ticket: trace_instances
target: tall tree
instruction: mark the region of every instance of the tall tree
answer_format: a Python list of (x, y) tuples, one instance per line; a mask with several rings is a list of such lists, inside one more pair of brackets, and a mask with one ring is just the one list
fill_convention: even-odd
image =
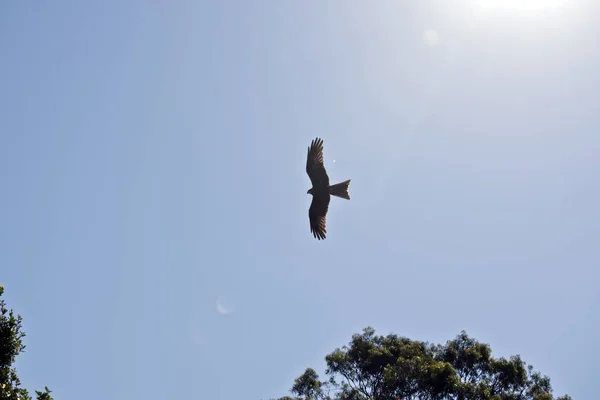
[[(14, 314), (13, 310), (8, 310), (5, 305), (5, 301), (0, 299), (0, 400), (33, 400), (26, 389), (20, 388), (21, 382), (13, 365), (18, 354), (24, 351), (25, 347), (23, 340), (25, 334), (22, 330), (22, 317)], [(46, 386), (44, 392), (36, 391), (37, 400), (53, 400), (50, 394), (51, 392)], [(4, 287), (0, 285), (0, 297), (4, 294)]]
[(571, 400), (571, 396), (553, 397), (549, 378), (535, 371), (518, 356), (507, 358), (493, 358), (490, 346), (471, 338), (464, 331), (443, 345), (435, 345), (392, 334), (377, 337), (373, 328), (367, 326), (362, 333), (353, 335), (349, 345), (335, 350), (325, 357), (327, 368), (325, 372), (329, 379), (321, 382), (317, 373), (309, 367), (295, 382), (290, 392), (297, 397), (283, 397), (278, 400), (450, 400)]

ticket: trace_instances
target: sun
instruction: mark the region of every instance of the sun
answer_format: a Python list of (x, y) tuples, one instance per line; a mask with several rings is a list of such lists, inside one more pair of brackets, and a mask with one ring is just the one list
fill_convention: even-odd
[(474, 0), (474, 3), (481, 8), (494, 9), (505, 9), (528, 10), (539, 10), (549, 8), (556, 8), (561, 6), (568, 2), (568, 0)]

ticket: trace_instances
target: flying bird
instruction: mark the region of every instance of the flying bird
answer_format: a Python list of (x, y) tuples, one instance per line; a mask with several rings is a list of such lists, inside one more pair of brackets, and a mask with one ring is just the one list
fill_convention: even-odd
[(309, 212), (310, 229), (314, 237), (321, 240), (326, 238), (326, 217), (328, 210), (331, 195), (349, 200), (350, 196), (348, 190), (351, 179), (334, 185), (329, 186), (329, 178), (324, 166), (323, 149), (323, 140), (318, 137), (312, 141), (308, 149), (306, 171), (312, 183), (312, 188), (307, 191), (307, 194), (311, 194), (313, 197)]

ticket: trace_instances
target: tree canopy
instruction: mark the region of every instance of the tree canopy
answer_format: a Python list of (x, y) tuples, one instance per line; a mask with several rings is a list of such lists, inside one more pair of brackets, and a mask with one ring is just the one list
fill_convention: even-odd
[(349, 345), (336, 349), (325, 357), (327, 367), (325, 372), (329, 379), (322, 382), (314, 369), (308, 368), (296, 380), (290, 392), (297, 397), (284, 396), (278, 400), (444, 400), (571, 400), (571, 396), (553, 397), (549, 378), (536, 371), (517, 355), (509, 358), (493, 358), (490, 346), (471, 338), (463, 331), (452, 340), (443, 345), (435, 345), (392, 334), (377, 337), (373, 328), (367, 326), (362, 333), (353, 335)]
[[(13, 365), (18, 354), (24, 351), (25, 347), (22, 339), (26, 336), (22, 329), (22, 316), (14, 314), (13, 310), (7, 310), (4, 299), (0, 299), (0, 400), (33, 400), (26, 389), (20, 387), (21, 383), (16, 371)], [(46, 386), (44, 392), (36, 391), (37, 400), (53, 400), (50, 394), (51, 392)], [(3, 286), (0, 286), (0, 298), (4, 292)]]

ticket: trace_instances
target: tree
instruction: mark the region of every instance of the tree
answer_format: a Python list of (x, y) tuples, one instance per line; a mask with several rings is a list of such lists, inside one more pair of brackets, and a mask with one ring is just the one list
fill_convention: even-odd
[(325, 357), (327, 368), (325, 372), (329, 379), (321, 382), (317, 373), (309, 367), (296, 381), (290, 392), (297, 397), (283, 397), (278, 400), (489, 400), (571, 400), (571, 396), (553, 397), (549, 378), (535, 371), (517, 355), (509, 358), (493, 358), (489, 344), (480, 343), (463, 332), (443, 345), (434, 345), (391, 334), (377, 337), (373, 328), (367, 326), (362, 333), (353, 335), (349, 345), (335, 350)]
[[(26, 389), (20, 387), (20, 380), (13, 365), (18, 354), (24, 351), (25, 347), (23, 343), (23, 339), (26, 335), (22, 330), (22, 317), (19, 315), (15, 316), (13, 310), (8, 310), (5, 306), (5, 301), (0, 299), (0, 400), (33, 400)], [(54, 400), (50, 395), (51, 392), (46, 386), (44, 392), (36, 391), (37, 400)], [(0, 285), (0, 298), (4, 292), (4, 287)]]

